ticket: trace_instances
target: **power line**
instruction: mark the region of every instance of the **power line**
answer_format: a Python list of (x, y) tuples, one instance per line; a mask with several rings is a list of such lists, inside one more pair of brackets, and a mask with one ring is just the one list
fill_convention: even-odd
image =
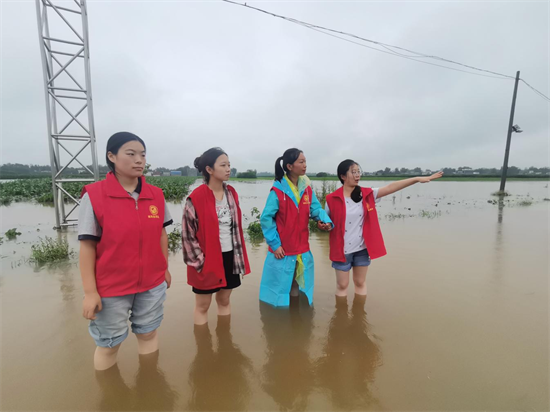
[[(317, 31), (334, 33), (350, 37), (373, 44), (380, 46), (388, 50), (390, 53), (400, 57), (409, 58), (428, 58), (462, 66), (473, 70), (485, 72), (506, 78), (513, 79), (516, 77), (488, 70), (482, 69), (437, 56), (420, 53), (412, 50), (365, 38), (346, 32), (332, 29), (306, 22), (296, 19), (276, 14), (247, 4), (229, 0), (221, 0), (227, 3), (244, 7), (278, 18), (282, 19), (301, 26), (311, 29), (317, 29)], [(392, 49), (399, 50), (414, 54), (416, 56), (409, 56), (399, 53)], [(382, 52), (384, 51), (371, 46), (372, 49)], [(444, 66), (440, 66), (446, 68), (451, 69), (451, 68)], [(417, 61), (424, 63), (426, 63), (418, 60)]]
[[(243, 3), (230, 0), (221, 0), (227, 3), (251, 9), (274, 17), (279, 18), (326, 35), (383, 53), (392, 55), (421, 63), (427, 64), (451, 70), (463, 72), (469, 74), (500, 79), (515, 79), (515, 77), (465, 64), (437, 56), (420, 53), (409, 49), (369, 39), (346, 32), (328, 28), (281, 15)], [(478, 73), (420, 60), (421, 58), (432, 59), (447, 63), (461, 66), (473, 70), (488, 73), (491, 75)], [(524, 79), (519, 79), (541, 97), (549, 101), (550, 99), (537, 89), (527, 83)], [(382, 50), (338, 35), (346, 36), (382, 47), (387, 50)], [(411, 53), (414, 55), (408, 55), (401, 53), (395, 50)]]
[(412, 57), (403, 55), (392, 51), (386, 51), (382, 50), (348, 39), (317, 29), (313, 28), (310, 29), (326, 35), (340, 39), (344, 41), (352, 43), (362, 47), (368, 48), (373, 50), (403, 58), (421, 63), (461, 72), (478, 76), (487, 77), (504, 80), (508, 80), (508, 78), (477, 73), (475, 73), (465, 70), (450, 67), (434, 63), (422, 61), (416, 59)]
[(550, 98), (548, 97), (538, 90), (525, 81), (524, 79), (520, 78), (521, 81), (530, 88), (537, 94), (546, 100), (550, 102)]

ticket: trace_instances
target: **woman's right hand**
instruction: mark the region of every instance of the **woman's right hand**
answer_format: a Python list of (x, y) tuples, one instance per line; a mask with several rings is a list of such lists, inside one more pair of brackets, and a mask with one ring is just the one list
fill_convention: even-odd
[(282, 247), (282, 246), (275, 250), (274, 254), (276, 259), (281, 259), (285, 257), (285, 253)]
[(89, 320), (95, 320), (96, 318), (95, 314), (102, 310), (102, 304), (100, 295), (96, 292), (85, 295), (83, 303), (83, 317)]

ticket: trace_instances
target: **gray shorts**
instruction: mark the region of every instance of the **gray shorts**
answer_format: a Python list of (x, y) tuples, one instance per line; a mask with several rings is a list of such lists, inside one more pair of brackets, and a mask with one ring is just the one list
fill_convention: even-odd
[(130, 320), (133, 334), (143, 334), (151, 332), (157, 329), (160, 325), (163, 318), (163, 304), (166, 298), (166, 293), (167, 285), (165, 281), (158, 286), (145, 292), (117, 297), (112, 297), (102, 298), (102, 310), (96, 314), (96, 319), (91, 321), (89, 325), (89, 331), (97, 346), (113, 348), (123, 342), (128, 335), (128, 320)]

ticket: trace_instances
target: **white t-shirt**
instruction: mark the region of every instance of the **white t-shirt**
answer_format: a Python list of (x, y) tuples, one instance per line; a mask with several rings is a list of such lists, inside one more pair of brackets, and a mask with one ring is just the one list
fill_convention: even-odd
[[(346, 217), (344, 237), (344, 252), (346, 255), (366, 249), (363, 236), (364, 210), (361, 202), (355, 203), (351, 198), (345, 197), (344, 198), (346, 205)], [(378, 192), (378, 188), (372, 188), (376, 204), (381, 200), (377, 198)], [(330, 214), (330, 211), (327, 204), (324, 209)]]
[(220, 241), (222, 252), (227, 252), (233, 250), (232, 234), (232, 221), (231, 212), (228, 203), (227, 198), (224, 193), (224, 196), (222, 200), (216, 200), (216, 210), (218, 218), (219, 224), (219, 231)]

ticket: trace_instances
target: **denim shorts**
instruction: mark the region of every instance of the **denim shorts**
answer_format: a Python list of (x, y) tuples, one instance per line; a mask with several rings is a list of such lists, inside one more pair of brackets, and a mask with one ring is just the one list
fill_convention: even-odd
[(163, 304), (166, 298), (166, 292), (167, 286), (166, 282), (162, 282), (160, 285), (142, 293), (133, 294), (117, 297), (113, 297), (101, 298), (102, 306), (102, 310), (95, 314), (96, 319), (91, 321), (89, 325), (89, 331), (97, 346), (113, 348), (123, 342), (128, 335), (129, 330), (128, 325), (128, 320), (130, 320), (133, 334), (143, 334), (151, 332), (157, 329), (160, 325), (163, 318)]
[(369, 255), (367, 249), (363, 249), (363, 250), (349, 254), (345, 254), (346, 262), (332, 262), (332, 267), (337, 270), (346, 272), (350, 271), (352, 267), (359, 266), (368, 266), (372, 263)]

